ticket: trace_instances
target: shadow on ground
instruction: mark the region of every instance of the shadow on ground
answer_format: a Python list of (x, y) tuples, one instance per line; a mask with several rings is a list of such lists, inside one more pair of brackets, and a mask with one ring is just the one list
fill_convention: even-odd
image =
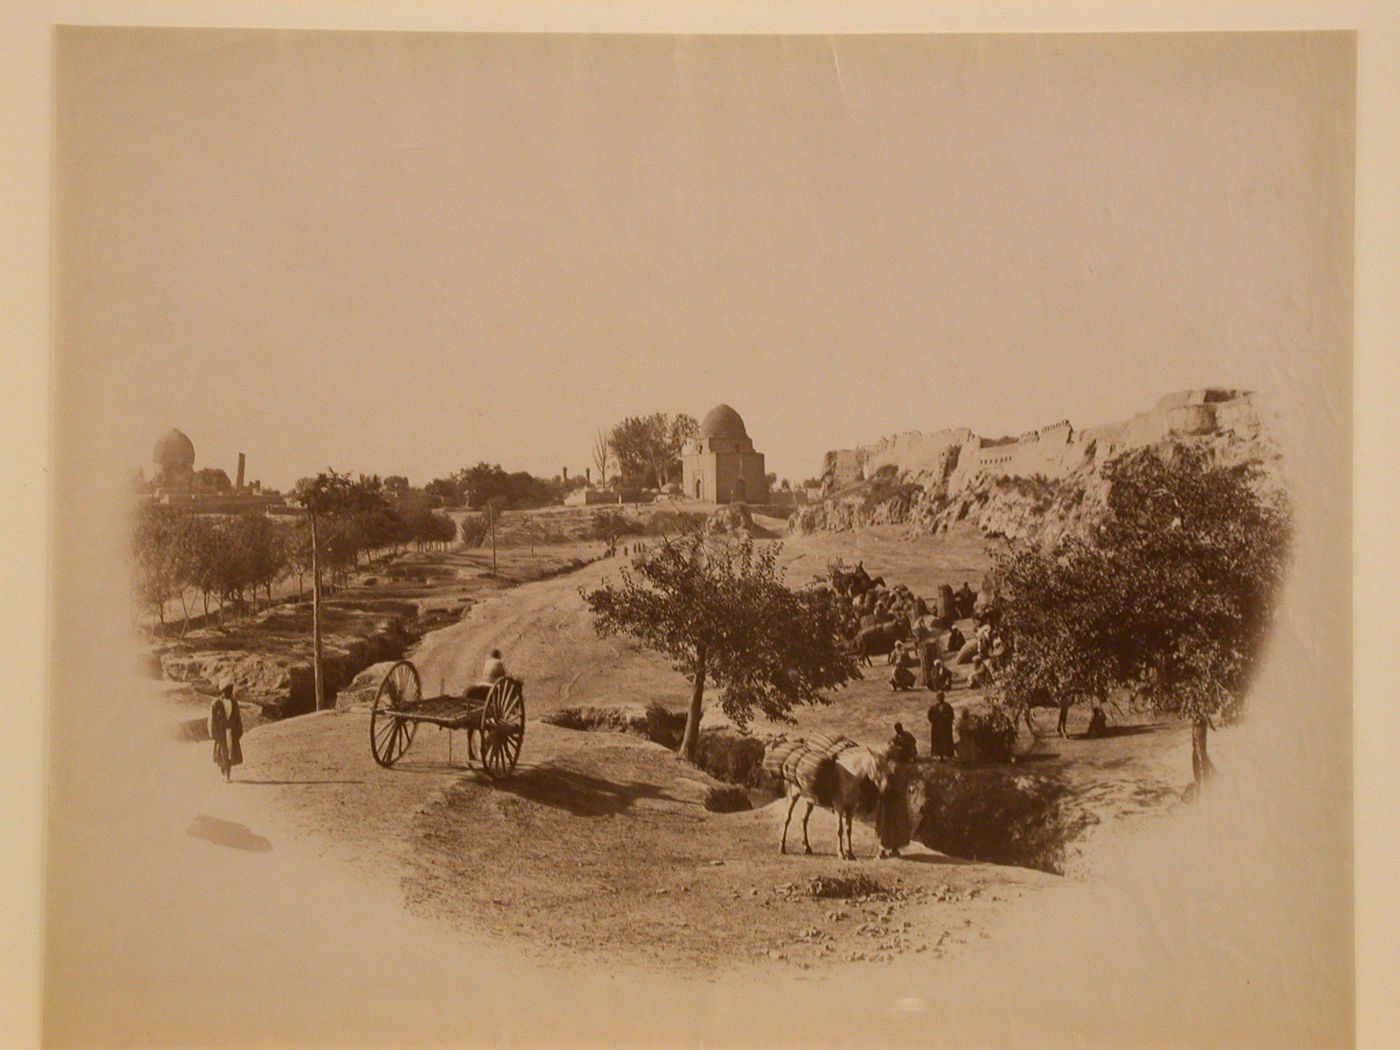
[(189, 835), (218, 845), (250, 852), (270, 852), (273, 848), (271, 843), (266, 837), (253, 833), (244, 825), (204, 815), (198, 815), (186, 830)]
[(695, 801), (678, 798), (662, 790), (658, 785), (639, 781), (607, 780), (560, 766), (547, 764), (517, 772), (516, 776), (497, 785), (498, 790), (538, 804), (563, 809), (576, 816), (606, 816), (628, 811), (640, 798), (688, 805), (700, 805)]

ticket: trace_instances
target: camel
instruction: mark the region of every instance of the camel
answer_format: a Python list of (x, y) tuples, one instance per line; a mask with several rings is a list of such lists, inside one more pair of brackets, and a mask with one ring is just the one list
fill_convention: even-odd
[(814, 808), (819, 805), (832, 810), (837, 818), (838, 855), (844, 859), (856, 859), (851, 837), (854, 812), (872, 801), (872, 794), (883, 792), (888, 781), (887, 761), (878, 754), (845, 738), (816, 737), (812, 742), (796, 741), (774, 747), (764, 759), (765, 769), (781, 778), (789, 804), (780, 841), (780, 854), (786, 854), (786, 840), (792, 816), (798, 801), (806, 801), (807, 807), (802, 823), (804, 854), (813, 854), (808, 837), (808, 822)]

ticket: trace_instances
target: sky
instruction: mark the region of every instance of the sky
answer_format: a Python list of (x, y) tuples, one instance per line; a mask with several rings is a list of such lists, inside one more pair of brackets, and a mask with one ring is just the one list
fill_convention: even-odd
[(588, 467), (596, 433), (631, 413), (704, 413), (721, 400), (738, 409), (770, 470), (796, 481), (817, 473), (823, 452), (906, 430), (967, 426), (984, 435), (1014, 434), (1063, 418), (1081, 427), (1124, 419), (1173, 390), (1219, 384), (1294, 398), (1302, 365), (1349, 355), (1353, 43), (1345, 34), (1052, 36), (642, 37), (61, 29), (57, 48), (56, 420), (77, 412), (134, 468), (172, 425), (192, 437), (199, 466), (233, 468), (244, 451), (250, 478), (278, 488), (324, 467), (428, 480), (482, 460), (546, 475)]

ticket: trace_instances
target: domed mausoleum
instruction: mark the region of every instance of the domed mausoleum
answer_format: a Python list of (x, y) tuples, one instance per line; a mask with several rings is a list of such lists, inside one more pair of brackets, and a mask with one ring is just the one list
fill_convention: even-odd
[(167, 489), (188, 489), (192, 486), (195, 451), (192, 441), (183, 432), (172, 428), (156, 444), (152, 455), (157, 471), (157, 485)]
[(682, 458), (684, 494), (689, 498), (719, 503), (742, 502), (766, 502), (768, 498), (764, 456), (756, 451), (740, 415), (728, 404), (720, 404), (711, 410), (701, 422), (698, 437)]

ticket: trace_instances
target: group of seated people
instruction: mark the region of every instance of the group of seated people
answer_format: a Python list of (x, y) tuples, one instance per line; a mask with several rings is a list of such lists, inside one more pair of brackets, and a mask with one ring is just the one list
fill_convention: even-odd
[[(909, 689), (919, 684), (930, 690), (944, 690), (952, 688), (953, 674), (940, 658), (938, 640), (930, 634), (907, 641), (897, 641), (888, 658), (893, 667), (890, 679), (891, 690), (898, 691)], [(978, 620), (974, 636), (976, 647), (968, 683), (970, 688), (985, 688), (995, 683), (995, 671), (1009, 655), (1009, 647), (1003, 635), (995, 631), (990, 622)], [(958, 654), (968, 643), (955, 622), (951, 627), (945, 643), (947, 654)]]

